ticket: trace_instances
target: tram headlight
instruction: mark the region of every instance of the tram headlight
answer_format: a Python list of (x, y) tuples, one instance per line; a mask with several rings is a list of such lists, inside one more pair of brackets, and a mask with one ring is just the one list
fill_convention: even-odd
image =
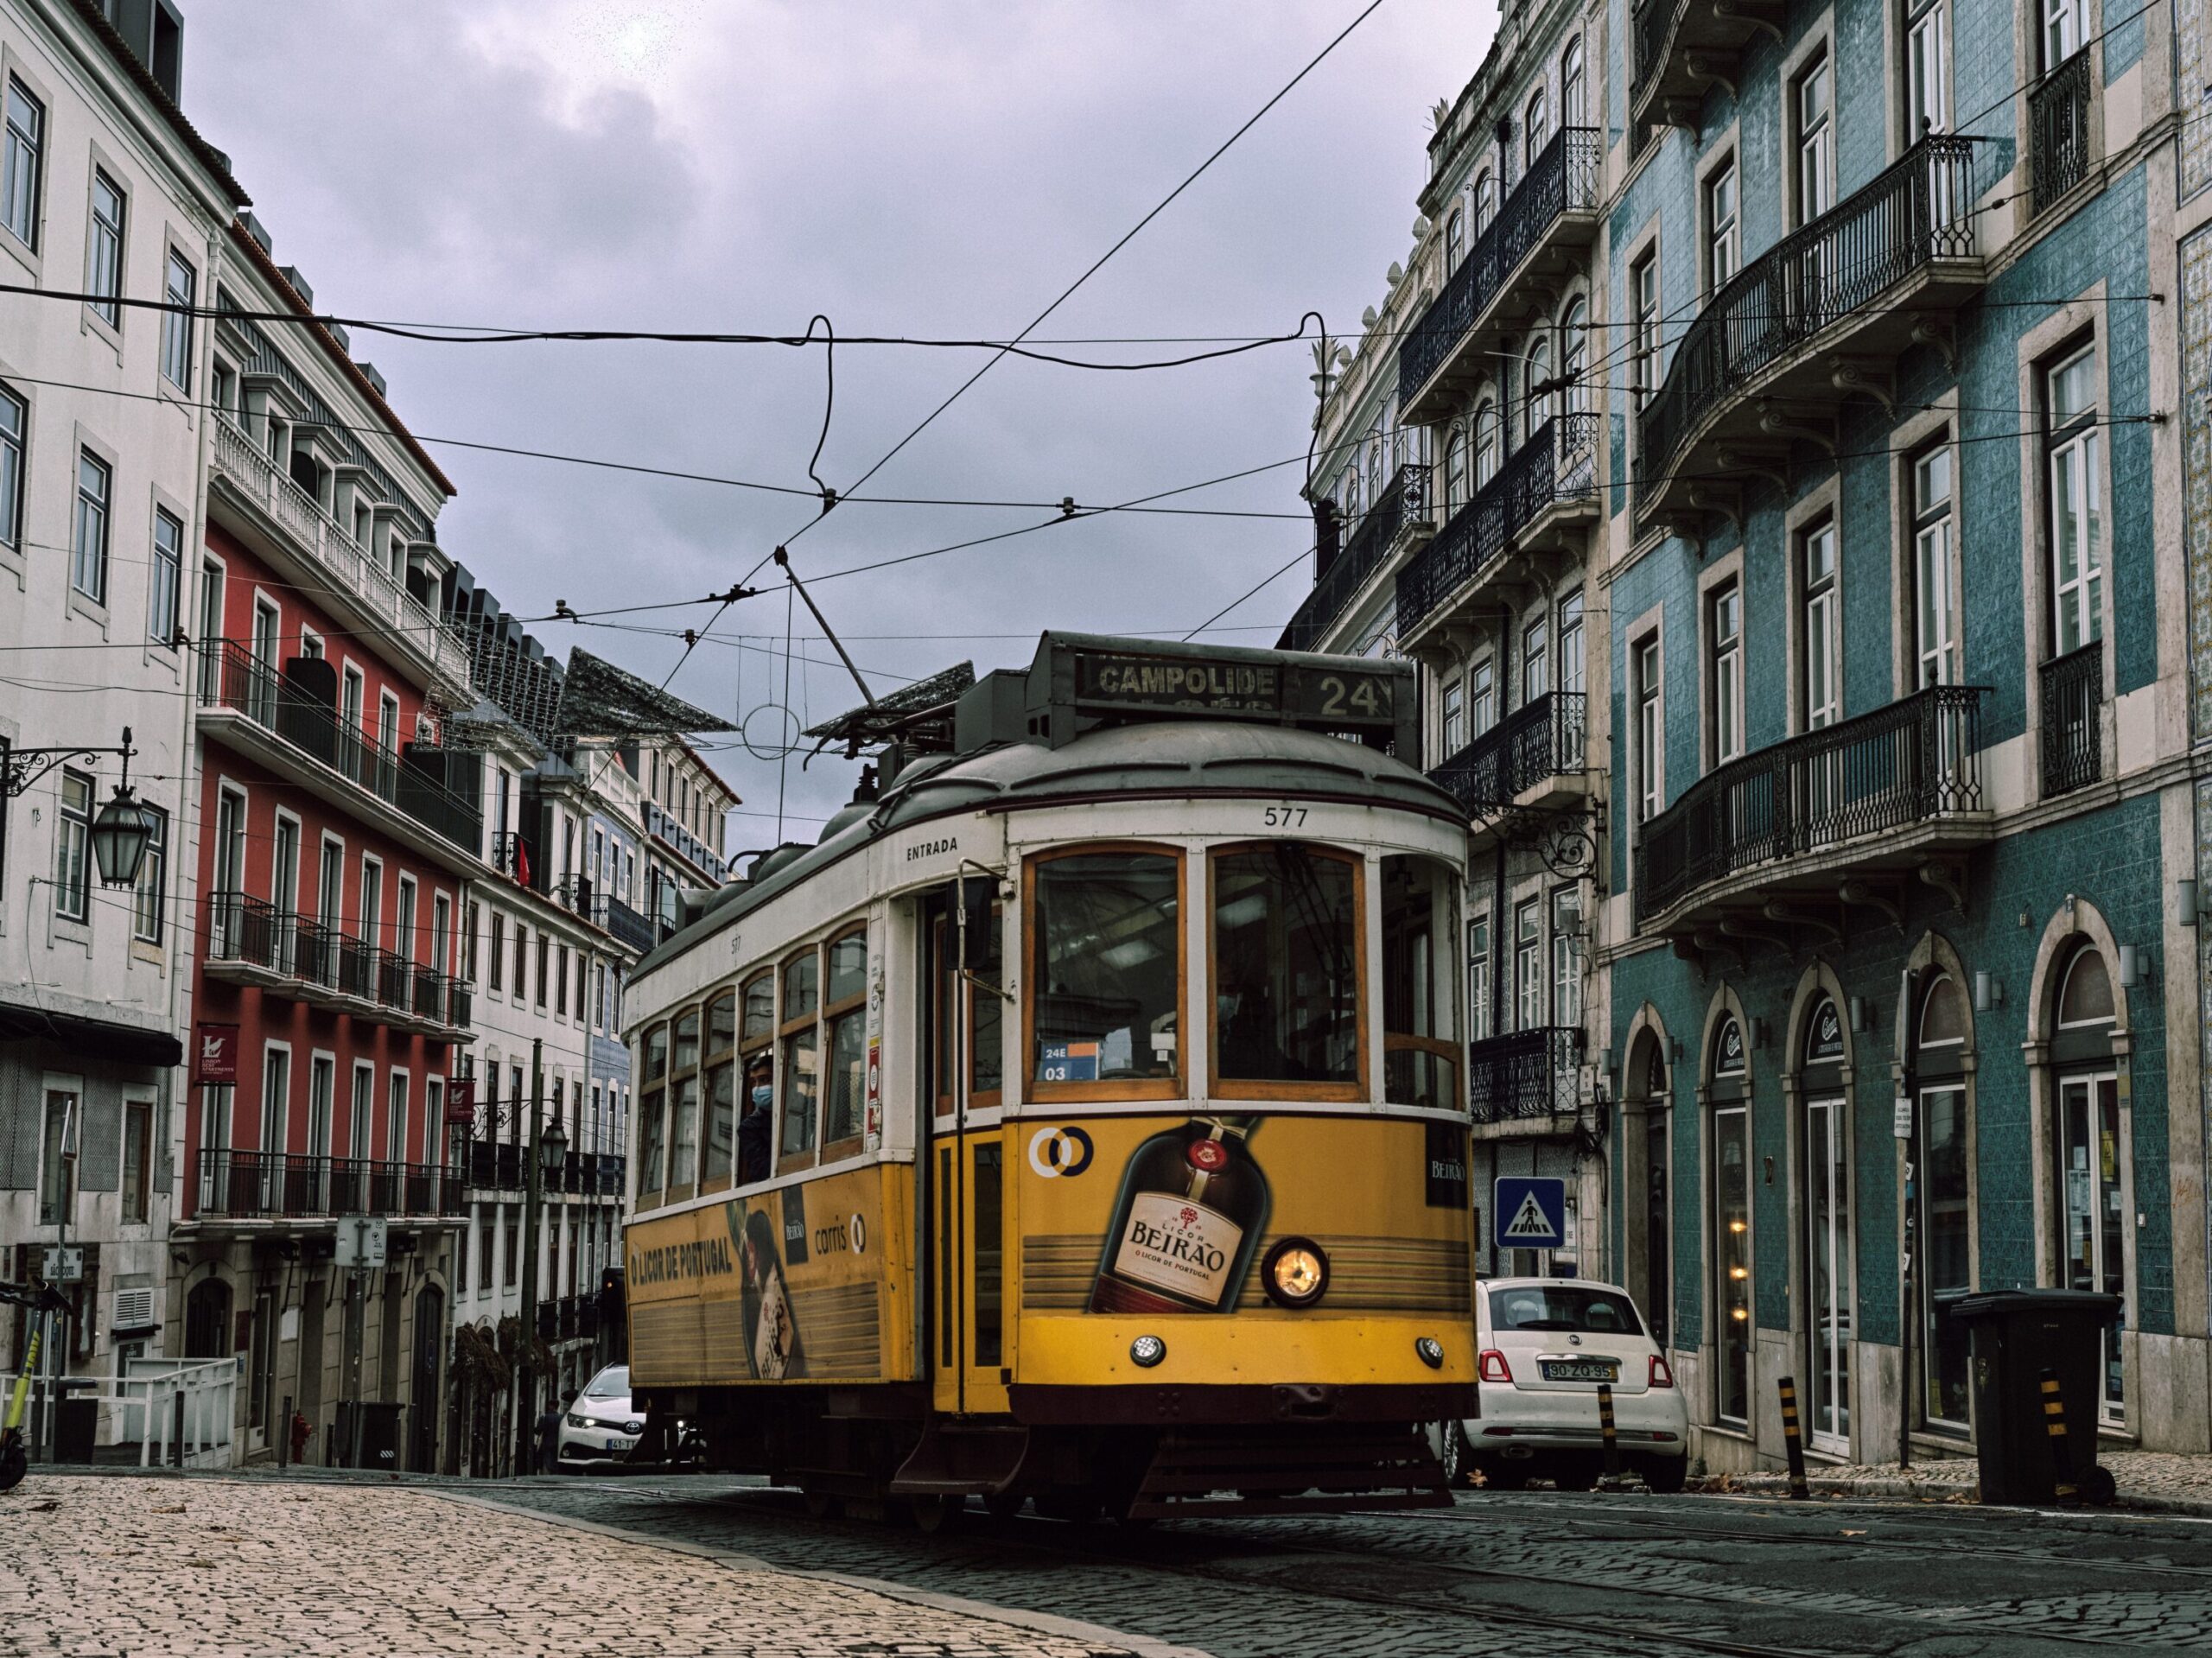
[(1437, 1337), (1424, 1336), (1416, 1339), (1414, 1346), (1417, 1356), (1431, 1369), (1441, 1369), (1445, 1356), (1443, 1346)]
[(1295, 1311), (1313, 1305), (1325, 1292), (1329, 1277), (1329, 1261), (1324, 1250), (1310, 1239), (1294, 1236), (1282, 1239), (1270, 1248), (1262, 1264), (1262, 1280), (1268, 1296), (1279, 1305)]
[(1133, 1363), (1141, 1368), (1151, 1369), (1160, 1363), (1166, 1356), (1166, 1349), (1164, 1340), (1154, 1335), (1145, 1334), (1136, 1337), (1131, 1343), (1129, 1355)]

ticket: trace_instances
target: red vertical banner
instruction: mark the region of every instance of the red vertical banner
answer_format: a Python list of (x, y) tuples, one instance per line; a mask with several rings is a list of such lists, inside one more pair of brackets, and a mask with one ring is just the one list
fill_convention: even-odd
[(192, 1079), (200, 1083), (232, 1084), (238, 1081), (239, 1026), (202, 1022), (195, 1027)]
[(454, 1077), (447, 1080), (444, 1118), (447, 1124), (474, 1127), (476, 1105), (474, 1078)]

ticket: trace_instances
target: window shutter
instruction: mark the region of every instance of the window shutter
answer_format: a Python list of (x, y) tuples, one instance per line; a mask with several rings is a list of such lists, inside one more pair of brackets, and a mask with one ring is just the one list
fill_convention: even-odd
[(86, 1080), (77, 1173), (77, 1190), (87, 1192), (110, 1192), (119, 1189), (122, 1103), (119, 1086), (112, 1078), (88, 1076)]

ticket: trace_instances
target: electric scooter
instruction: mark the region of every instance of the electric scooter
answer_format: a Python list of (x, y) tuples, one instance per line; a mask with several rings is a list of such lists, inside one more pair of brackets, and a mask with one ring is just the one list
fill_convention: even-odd
[[(22, 1481), (28, 1471), (28, 1452), (22, 1427), (32, 1378), (35, 1374), (48, 1319), (42, 1316), (30, 1321), (29, 1337), (20, 1371), (0, 1421), (0, 1494), (10, 1490)], [(57, 1289), (42, 1281), (26, 1286), (0, 1280), (0, 1304), (21, 1305), (40, 1314), (58, 1313), (66, 1317), (70, 1305)]]

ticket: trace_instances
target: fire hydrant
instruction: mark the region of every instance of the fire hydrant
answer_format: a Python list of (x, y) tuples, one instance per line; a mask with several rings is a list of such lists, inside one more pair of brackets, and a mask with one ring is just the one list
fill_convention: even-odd
[(310, 1424), (302, 1413), (295, 1411), (289, 1426), (291, 1458), (295, 1465), (303, 1462), (306, 1447), (311, 1433)]

